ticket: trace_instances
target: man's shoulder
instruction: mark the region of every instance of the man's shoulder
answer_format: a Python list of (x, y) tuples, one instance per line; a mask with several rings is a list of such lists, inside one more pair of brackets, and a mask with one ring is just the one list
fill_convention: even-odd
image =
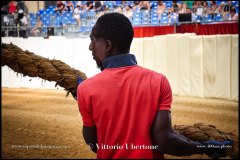
[(95, 83), (99, 81), (99, 79), (103, 79), (101, 77), (105, 74), (102, 72), (100, 73), (99, 73), (92, 77), (85, 80), (81, 83), (80, 83), (78, 87), (81, 88), (95, 87), (94, 86), (94, 84), (97, 84)]
[(160, 77), (165, 77), (165, 75), (163, 74), (150, 69), (142, 67), (143, 66), (138, 66), (138, 68), (136, 69), (140, 70), (138, 71), (146, 74), (150, 74), (151, 76)]

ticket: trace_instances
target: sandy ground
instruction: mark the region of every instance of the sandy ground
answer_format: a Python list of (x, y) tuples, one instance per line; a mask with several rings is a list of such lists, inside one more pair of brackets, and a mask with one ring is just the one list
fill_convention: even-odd
[[(91, 151), (85, 143), (82, 136), (82, 124), (81, 117), (79, 113), (76, 101), (70, 96), (66, 98), (66, 92), (62, 90), (16, 89), (2, 88), (2, 158), (32, 158), (96, 158), (96, 154)], [(201, 122), (207, 124), (211, 124), (224, 131), (231, 132), (238, 135), (238, 102), (223, 100), (194, 98), (174, 96), (172, 108), (172, 118), (173, 124), (192, 124)], [(167, 158), (208, 158), (204, 155), (197, 155), (182, 157), (178, 157), (167, 155), (164, 156)]]

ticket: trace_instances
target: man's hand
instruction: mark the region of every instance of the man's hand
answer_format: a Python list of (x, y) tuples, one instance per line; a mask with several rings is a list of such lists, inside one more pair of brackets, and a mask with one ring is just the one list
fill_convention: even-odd
[(203, 153), (205, 154), (211, 158), (216, 159), (222, 157), (226, 157), (227, 155), (226, 156), (226, 151), (227, 149), (231, 149), (233, 145), (233, 141), (226, 141), (222, 142), (211, 140), (207, 141), (202, 142), (203, 148)]
[[(71, 91), (71, 93), (75, 100), (77, 100), (77, 90), (73, 90), (75, 91)], [(83, 79), (81, 77), (77, 77), (77, 82), (78, 86), (82, 81), (83, 83)]]
[(227, 149), (232, 149), (233, 141), (226, 141), (222, 142), (210, 140), (202, 142), (202, 143), (195, 141), (193, 141), (189, 139), (184, 136), (177, 133), (172, 129), (171, 120), (171, 116), (170, 111), (159, 110), (155, 118), (152, 128), (152, 137), (153, 143), (154, 145), (158, 145), (159, 153), (162, 154), (168, 154), (178, 156), (188, 156), (194, 154), (205, 154), (212, 158), (216, 158), (225, 157), (227, 156)]

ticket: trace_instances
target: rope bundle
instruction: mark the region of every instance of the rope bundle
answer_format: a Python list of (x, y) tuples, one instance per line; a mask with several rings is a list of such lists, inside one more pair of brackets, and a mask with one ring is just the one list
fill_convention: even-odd
[(11, 44), (6, 44), (2, 43), (1, 48), (1, 52), (2, 58), (1, 65), (4, 66), (6, 65), (16, 72), (21, 73), (25, 76), (35, 77), (39, 77), (45, 80), (51, 81), (55, 81), (56, 82), (56, 86), (58, 85), (62, 87), (66, 90), (70, 92), (76, 90), (77, 88), (77, 82), (76, 80), (79, 75), (83, 80), (87, 79), (86, 75), (84, 73), (73, 68), (59, 60), (50, 60), (46, 58), (40, 56), (28, 51), (24, 51), (20, 48), (15, 45)]
[(192, 126), (184, 125), (176, 125), (174, 126), (174, 130), (178, 133), (185, 136), (186, 137), (191, 140), (201, 142), (209, 140), (223, 141), (232, 140), (234, 143), (232, 148), (226, 151), (228, 152), (225, 154), (234, 159), (238, 158), (238, 140), (237, 136), (232, 133), (228, 133), (218, 130), (215, 126), (211, 125), (206, 125), (201, 123), (197, 123)]
[[(57, 83), (55, 84), (64, 88), (69, 92), (77, 90), (77, 82), (76, 80), (79, 75), (83, 80), (87, 79), (86, 75), (82, 72), (72, 68), (68, 65), (64, 63), (59, 60), (50, 60), (46, 58), (40, 56), (28, 51), (24, 51), (20, 48), (15, 45), (11, 44), (7, 44), (1, 43), (1, 52), (2, 58), (1, 65), (4, 66), (6, 65), (18, 73), (32, 77), (39, 77), (45, 80), (54, 81)], [(234, 144), (233, 148), (226, 153), (232, 158), (238, 158), (238, 138), (234, 134), (230, 133), (226, 133), (219, 130), (215, 127), (211, 125), (206, 125), (199, 123), (192, 126), (180, 125), (174, 126), (175, 131), (191, 140), (202, 142), (208, 140), (215, 140), (220, 141), (233, 140)]]

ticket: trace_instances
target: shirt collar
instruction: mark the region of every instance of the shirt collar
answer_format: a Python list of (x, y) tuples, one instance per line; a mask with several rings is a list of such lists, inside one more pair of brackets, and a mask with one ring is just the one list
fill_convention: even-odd
[(103, 68), (102, 70), (106, 68), (115, 68), (129, 66), (136, 65), (137, 63), (135, 56), (132, 54), (120, 54), (118, 55), (112, 56), (105, 59), (102, 63)]

